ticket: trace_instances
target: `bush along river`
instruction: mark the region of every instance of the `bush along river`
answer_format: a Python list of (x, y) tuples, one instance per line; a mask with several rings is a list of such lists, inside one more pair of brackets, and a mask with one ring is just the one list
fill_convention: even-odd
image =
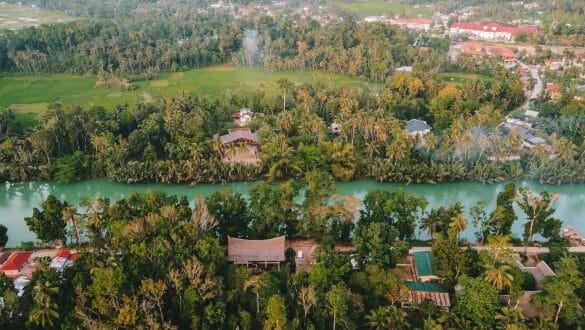
[[(65, 184), (41, 182), (33, 182), (5, 183), (0, 186), (0, 223), (7, 227), (9, 236), (8, 247), (14, 247), (25, 241), (33, 241), (37, 238), (27, 227), (24, 218), (32, 215), (32, 207), (39, 207), (44, 199), (50, 194), (67, 201), (78, 207), (81, 199), (90, 196), (108, 197), (112, 202), (127, 196), (133, 192), (162, 191), (170, 195), (187, 196), (192, 203), (197, 195), (208, 196), (218, 190), (231, 189), (246, 196), (255, 183), (206, 184), (189, 187), (182, 185), (154, 184), (131, 184), (115, 183), (103, 180)], [(485, 201), (488, 214), (494, 209), (497, 194), (503, 189), (505, 183), (493, 184), (470, 183), (418, 184), (407, 185), (403, 184), (384, 183), (368, 180), (337, 182), (337, 194), (348, 195), (363, 199), (368, 192), (374, 190), (382, 190), (395, 191), (398, 187), (426, 198), (429, 203), (427, 211), (434, 207), (452, 205), (458, 200), (464, 205), (469, 225), (462, 237), (473, 241), (475, 229), (472, 225), (468, 210), (479, 200)], [(585, 234), (585, 184), (575, 185), (544, 185), (528, 181), (516, 182), (518, 188), (524, 186), (540, 192), (545, 190), (558, 193), (559, 197), (554, 206), (556, 210), (554, 216), (563, 221), (563, 226), (571, 225), (581, 232)], [(524, 213), (517, 209), (519, 220), (514, 224), (513, 233), (520, 238), (522, 234), (522, 225), (525, 221)], [(427, 239), (427, 234), (417, 231), (418, 238)]]

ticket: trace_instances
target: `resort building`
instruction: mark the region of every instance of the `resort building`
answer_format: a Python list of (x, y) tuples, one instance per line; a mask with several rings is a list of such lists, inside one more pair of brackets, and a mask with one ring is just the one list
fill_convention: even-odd
[(432, 21), (428, 19), (414, 19), (398, 18), (394, 19), (390, 18), (386, 19), (386, 23), (399, 26), (403, 28), (410, 29), (418, 31), (429, 31), (431, 28)]
[(29, 259), (33, 253), (31, 252), (15, 252), (10, 255), (6, 261), (0, 268), (0, 272), (7, 276), (12, 277), (13, 279), (17, 278), (19, 274), (21, 269), (26, 265)]
[(538, 26), (507, 26), (501, 25), (495, 22), (491, 22), (486, 24), (480, 24), (471, 22), (467, 23), (462, 23), (456, 22), (450, 28), (450, 33), (454, 35), (467, 35), (474, 38), (489, 40), (503, 40), (512, 41), (515, 36), (520, 32), (525, 32), (529, 34), (538, 33)]
[(449, 293), (448, 291), (438, 284), (434, 283), (415, 282), (407, 281), (406, 284), (408, 287), (409, 292), (407, 300), (403, 302), (403, 306), (409, 306), (421, 304), (424, 300), (429, 300), (435, 303), (436, 307), (445, 308), (451, 307), (451, 303)]
[(65, 249), (61, 249), (54, 255), (49, 266), (51, 268), (56, 270), (61, 271), (67, 267), (72, 266), (75, 260), (79, 257), (79, 253), (75, 252)]
[(257, 240), (251, 240), (228, 237), (228, 260), (235, 264), (242, 264), (256, 268), (262, 268), (266, 269), (270, 266), (280, 268), (280, 263), (285, 260), (285, 247), (286, 241), (284, 235), (273, 239)]
[(239, 128), (235, 129), (229, 129), (228, 134), (220, 136), (221, 142), (224, 146), (224, 154), (222, 160), (225, 163), (234, 163), (254, 165), (260, 163), (259, 153), (260, 141), (259, 137), (248, 128)]

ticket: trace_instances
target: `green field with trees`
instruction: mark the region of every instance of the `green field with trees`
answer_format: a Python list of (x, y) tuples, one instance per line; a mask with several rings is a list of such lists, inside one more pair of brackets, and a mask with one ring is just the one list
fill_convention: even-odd
[(238, 68), (227, 66), (215, 66), (206, 68), (172, 73), (161, 73), (153, 80), (145, 80), (132, 83), (137, 88), (132, 90), (96, 87), (96, 77), (59, 74), (15, 76), (0, 77), (0, 107), (8, 107), (20, 116), (31, 115), (37, 117), (45, 112), (49, 104), (57, 102), (65, 106), (75, 105), (112, 107), (119, 105), (156, 100), (163, 96), (177, 96), (183, 93), (198, 93), (209, 95), (212, 100), (224, 95), (239, 93), (248, 94), (253, 91), (263, 91), (270, 96), (278, 92), (277, 81), (283, 77), (295, 83), (322, 83), (326, 86), (335, 87), (355, 87), (367, 92), (377, 91), (382, 85), (365, 81), (361, 79), (340, 74), (332, 74), (320, 72), (277, 72), (254, 68)]
[(434, 9), (426, 7), (422, 4), (415, 8), (415, 5), (407, 4), (395, 1), (379, 0), (364, 0), (358, 1), (336, 0), (331, 0), (330, 3), (336, 5), (345, 10), (352, 11), (364, 16), (389, 15), (399, 15), (405, 17), (418, 17), (419, 15), (426, 18), (430, 18), (434, 14)]

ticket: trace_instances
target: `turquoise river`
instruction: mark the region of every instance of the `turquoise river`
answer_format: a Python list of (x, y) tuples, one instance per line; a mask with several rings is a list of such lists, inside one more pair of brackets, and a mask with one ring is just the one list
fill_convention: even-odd
[[(115, 200), (128, 195), (133, 191), (144, 192), (151, 190), (161, 190), (172, 195), (187, 196), (191, 201), (199, 194), (207, 196), (218, 190), (231, 189), (246, 196), (255, 183), (235, 183), (220, 185), (200, 185), (193, 187), (182, 185), (150, 184), (121, 184), (100, 180), (66, 184), (38, 182), (6, 183), (0, 186), (0, 223), (8, 228), (9, 241), (7, 246), (16, 246), (25, 241), (35, 241), (35, 235), (28, 230), (23, 218), (32, 215), (32, 207), (39, 207), (48, 194), (53, 194), (62, 200), (66, 200), (77, 206), (82, 197), (99, 195)], [(433, 185), (427, 184), (410, 185), (383, 183), (366, 180), (357, 180), (347, 183), (337, 182), (337, 193), (344, 195), (351, 195), (361, 199), (370, 191), (378, 189), (393, 191), (400, 187), (419, 196), (425, 197), (429, 203), (427, 210), (433, 207), (452, 204), (456, 201), (461, 201), (467, 210), (479, 200), (486, 200), (486, 208), (489, 213), (494, 207), (497, 193), (503, 189), (504, 184), (454, 183)], [(564, 226), (572, 225), (585, 234), (585, 185), (543, 185), (532, 182), (518, 182), (517, 186), (526, 186), (539, 191), (547, 190), (559, 193), (559, 198), (555, 205), (556, 211), (555, 216), (564, 222)], [(521, 236), (521, 226), (524, 221), (522, 212), (518, 211), (520, 219), (514, 226), (514, 234)], [(472, 241), (475, 229), (470, 224), (463, 236)], [(426, 234), (417, 232), (420, 238), (426, 238)]]

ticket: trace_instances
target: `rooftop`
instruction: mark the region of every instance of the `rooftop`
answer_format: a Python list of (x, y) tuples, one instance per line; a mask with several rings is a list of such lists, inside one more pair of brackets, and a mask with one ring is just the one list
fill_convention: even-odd
[(261, 240), (251, 240), (228, 237), (228, 253), (229, 261), (237, 263), (260, 262), (279, 262), (285, 260), (285, 236), (281, 236), (276, 238)]
[(433, 269), (433, 262), (432, 255), (430, 251), (421, 251), (419, 252), (413, 252), (414, 261), (416, 266), (417, 272), (419, 276), (435, 276)]
[(414, 303), (419, 304), (426, 300), (430, 300), (434, 302), (438, 307), (451, 307), (449, 292), (438, 284), (434, 283), (413, 282), (407, 281), (406, 283), (409, 289), (409, 298), (410, 302)]
[(28, 260), (32, 254), (32, 252), (18, 252), (11, 254), (7, 261), (0, 267), (0, 271), (7, 271), (20, 270)]
[(424, 121), (416, 119), (413, 119), (406, 122), (406, 129), (410, 132), (417, 132), (431, 129), (431, 127)]
[(243, 141), (255, 144), (259, 144), (260, 140), (258, 136), (254, 133), (252, 133), (250, 128), (237, 128), (235, 129), (229, 129), (227, 134), (220, 137), (222, 143), (225, 144), (241, 141)]

